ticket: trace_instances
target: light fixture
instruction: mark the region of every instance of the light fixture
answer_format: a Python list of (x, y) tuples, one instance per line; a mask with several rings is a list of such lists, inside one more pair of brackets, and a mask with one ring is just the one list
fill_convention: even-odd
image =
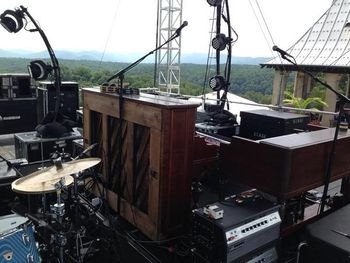
[(210, 6), (219, 6), (221, 4), (222, 0), (207, 0), (207, 1)]
[(30, 76), (36, 80), (43, 80), (47, 79), (48, 75), (50, 74), (52, 70), (52, 66), (48, 64), (47, 64), (41, 60), (30, 61), (30, 65), (28, 65), (28, 69)]
[(227, 83), (224, 77), (219, 75), (213, 76), (215, 77), (210, 78), (209, 83), (209, 87), (214, 91), (220, 91), (221, 89), (225, 89)]
[(23, 23), (24, 15), (22, 11), (18, 9), (14, 10), (16, 11), (10, 10), (6, 10), (0, 17), (0, 23), (8, 32), (12, 33), (16, 33), (22, 29), (23, 27)]
[(225, 34), (217, 34), (214, 39), (213, 37), (212, 43), (212, 47), (216, 50), (223, 51), (226, 47), (229, 42), (229, 38), (226, 37)]

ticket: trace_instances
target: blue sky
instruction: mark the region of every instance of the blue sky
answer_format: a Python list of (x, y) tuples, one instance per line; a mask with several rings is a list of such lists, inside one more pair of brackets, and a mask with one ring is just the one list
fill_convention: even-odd
[[(56, 1), (42, 0), (0, 0), (0, 13), (5, 10), (24, 5), (35, 19), (39, 22), (47, 36), (54, 50), (91, 50), (102, 51), (106, 48), (106, 52), (146, 53), (155, 47), (156, 20), (157, 0), (101, 0), (97, 1), (87, 0), (60, 0)], [(333, 0), (257, 0), (263, 13), (276, 45), (284, 49), (290, 47), (330, 6)], [(267, 45), (249, 2), (254, 4), (256, 0), (229, 0), (232, 26), (239, 35), (239, 39), (232, 49), (235, 56), (268, 57), (272, 55), (271, 49), (272, 43)], [(210, 26), (209, 19), (212, 15), (213, 8), (209, 6), (205, 0), (183, 0), (183, 21), (188, 21), (188, 26), (182, 31), (182, 53), (189, 53), (198, 52), (207, 54), (209, 42), (209, 30)], [(10, 34), (0, 27), (0, 48), (5, 50), (18, 49), (37, 51), (45, 50), (45, 46), (37, 33), (30, 33), (23, 30), (16, 34)]]

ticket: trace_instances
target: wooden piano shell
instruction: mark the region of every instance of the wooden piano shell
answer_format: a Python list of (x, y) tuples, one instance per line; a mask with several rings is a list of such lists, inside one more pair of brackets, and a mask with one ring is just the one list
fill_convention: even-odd
[[(160, 96), (143, 94), (142, 95), (124, 96), (124, 113), (122, 129), (123, 142), (122, 149), (122, 167), (118, 167), (119, 144), (117, 138), (120, 123), (119, 114), (119, 96), (115, 94), (108, 94), (92, 89), (83, 89), (84, 113), (84, 142), (89, 145), (98, 141), (100, 148), (97, 153), (102, 159), (101, 172), (108, 188), (106, 196), (111, 207), (117, 212), (118, 193), (115, 188), (116, 181), (120, 174), (123, 188), (121, 201), (120, 214), (150, 238), (154, 240), (159, 240), (181, 233), (190, 214), (191, 208), (191, 173), (195, 115), (198, 104), (191, 103), (187, 101)], [(95, 186), (94, 193), (100, 194)]]
[[(259, 189), (282, 199), (286, 199), (297, 196), (304, 192), (324, 184), (324, 179), (335, 128), (327, 129), (303, 133), (282, 136), (255, 141), (238, 137), (233, 137), (230, 145), (221, 145), (220, 156), (224, 172), (230, 175), (231, 179), (238, 183)], [(338, 137), (334, 159), (331, 181), (348, 176), (350, 175), (350, 131), (345, 132), (341, 131)]]

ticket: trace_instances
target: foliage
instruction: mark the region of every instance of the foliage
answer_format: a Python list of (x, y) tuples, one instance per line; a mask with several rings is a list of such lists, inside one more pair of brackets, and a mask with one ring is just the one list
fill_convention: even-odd
[(288, 97), (282, 101), (285, 102), (283, 103), (292, 105), (294, 108), (301, 109), (317, 109), (322, 110), (323, 107), (327, 107), (328, 106), (326, 102), (324, 102), (321, 98), (317, 97), (310, 97), (306, 99), (299, 98), (294, 96), (291, 92), (286, 91), (284, 96)]
[(259, 92), (253, 91), (248, 91), (242, 95), (245, 98), (258, 103), (261, 104), (271, 104), (272, 100), (272, 95), (266, 95)]
[[(230, 81), (230, 92), (240, 95), (260, 103), (270, 103), (271, 101), (273, 78), (274, 71), (271, 69), (261, 68), (257, 65), (243, 65), (233, 64)], [(59, 59), (63, 81), (74, 81), (78, 82), (80, 87), (85, 87), (98, 86), (105, 82), (110, 76), (129, 65), (125, 63), (105, 62), (82, 60), (69, 60)], [(204, 82), (206, 69), (206, 65), (192, 64), (181, 64), (181, 85), (180, 89), (182, 94), (197, 96), (203, 93), (203, 87), (208, 85)], [(142, 88), (149, 87), (153, 87), (154, 77), (154, 64), (142, 63), (128, 72), (125, 76), (125, 82), (127, 82), (133, 87)], [(27, 66), (32, 59), (16, 58), (0, 58), (0, 73), (23, 73), (27, 72)], [(215, 71), (211, 71), (211, 76), (215, 76)], [(204, 92), (209, 92), (209, 88), (205, 88)]]

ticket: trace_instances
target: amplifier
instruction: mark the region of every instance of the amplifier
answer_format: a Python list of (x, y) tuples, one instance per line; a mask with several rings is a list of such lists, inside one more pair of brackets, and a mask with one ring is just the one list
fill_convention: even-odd
[[(280, 233), (280, 229), (281, 219), (278, 211), (279, 206), (263, 198), (253, 190), (242, 193), (236, 197), (232, 197), (222, 202), (217, 202), (209, 206), (215, 208), (215, 214), (207, 212), (208, 207), (193, 210), (193, 222), (192, 235), (194, 246), (194, 255), (200, 260), (213, 263), (218, 262), (226, 263), (233, 262), (241, 262), (243, 258), (247, 257), (268, 244), (278, 240)], [(219, 217), (220, 213), (222, 211), (222, 218)], [(249, 259), (257, 257), (256, 255)]]
[[(71, 120), (76, 121), (76, 112), (79, 108), (79, 90), (78, 83), (74, 82), (63, 81), (60, 88), (60, 99), (61, 107), (60, 112), (65, 115), (69, 117)], [(40, 122), (49, 111), (54, 111), (55, 107), (56, 99), (56, 90), (53, 82), (47, 81), (39, 82), (39, 86), (37, 90), (38, 104), (38, 121)]]
[(307, 125), (309, 122), (309, 116), (291, 113), (281, 112), (270, 110), (263, 110), (243, 111), (240, 112), (241, 121), (240, 126), (240, 132), (239, 136), (254, 140), (267, 138), (285, 135), (289, 134), (294, 133), (299, 130), (303, 131), (307, 129)]
[(348, 223), (350, 220), (350, 205), (347, 205), (337, 210), (315, 222), (307, 226), (306, 230), (308, 246), (302, 250), (300, 263), (309, 262), (325, 263), (334, 262), (350, 262), (350, 240), (348, 235), (350, 234), (350, 226)]
[(278, 257), (277, 246), (278, 246), (277, 242), (273, 242), (273, 243), (265, 247), (265, 246), (261, 249), (258, 250), (252, 254), (249, 255), (239, 260), (238, 263), (273, 263), (278, 262)]
[(14, 135), (15, 145), (15, 150), (16, 158), (25, 158), (29, 162), (44, 160), (50, 158), (50, 154), (56, 152), (56, 151), (61, 152), (72, 153), (73, 147), (73, 140), (82, 138), (81, 134), (78, 131), (74, 130), (75, 131), (70, 133), (65, 136), (58, 138), (42, 138), (37, 136), (37, 132), (17, 133)]
[(207, 122), (203, 122), (201, 123), (196, 123), (195, 126), (196, 131), (203, 133), (205, 133), (214, 136), (218, 136), (216, 135), (227, 137), (231, 137), (238, 134), (238, 125), (226, 125), (228, 126), (222, 125), (211, 125), (211, 124)]
[(5, 134), (21, 132), (34, 130), (37, 124), (37, 115), (36, 111), (37, 103), (37, 98), (28, 98), (26, 99), (0, 99), (0, 134)]

